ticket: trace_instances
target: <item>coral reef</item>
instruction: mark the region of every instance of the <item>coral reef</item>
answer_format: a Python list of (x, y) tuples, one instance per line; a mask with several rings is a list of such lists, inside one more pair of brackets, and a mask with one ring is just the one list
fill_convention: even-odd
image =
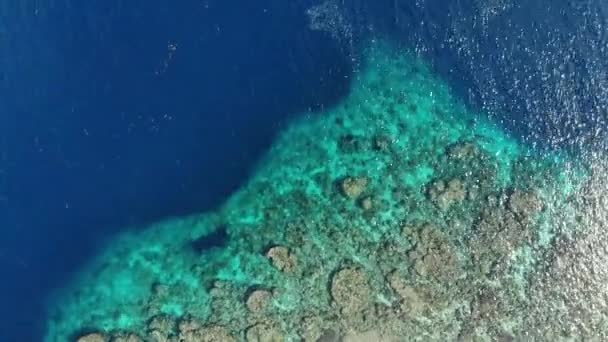
[(362, 311), (368, 307), (370, 303), (370, 294), (371, 292), (368, 283), (367, 275), (361, 269), (345, 268), (336, 272), (332, 278), (331, 285), (331, 295), (333, 300), (340, 309), (341, 314), (346, 316), (358, 313)]
[(248, 309), (253, 313), (263, 313), (267, 308), (272, 297), (272, 292), (265, 290), (256, 290), (250, 293), (248, 297), (246, 303)]
[(365, 190), (369, 182), (368, 178), (364, 177), (356, 177), (348, 176), (340, 181), (340, 187), (344, 195), (351, 199), (355, 199), (359, 197)]
[(285, 272), (293, 272), (297, 265), (297, 260), (295, 256), (285, 247), (281, 246), (276, 246), (269, 249), (266, 255), (271, 261), (274, 267), (280, 271)]
[(109, 338), (103, 334), (101, 333), (89, 333), (78, 338), (77, 342), (105, 342), (109, 340)]
[(459, 179), (455, 178), (448, 181), (439, 180), (432, 183), (429, 192), (430, 200), (437, 205), (440, 209), (445, 210), (449, 209), (454, 204), (460, 203), (465, 200), (467, 193), (462, 182)]
[(601, 229), (605, 204), (587, 170), (571, 156), (554, 152), (542, 154), (509, 137), (500, 127), (473, 112), (451, 95), (448, 87), (411, 53), (377, 42), (364, 52), (362, 68), (354, 77), (350, 94), (340, 103), (315, 116), (303, 116), (282, 132), (247, 184), (233, 195), (219, 211), (165, 221), (138, 232), (121, 235), (73, 281), (73, 286), (56, 295), (49, 316), (47, 342), (66, 341), (77, 332), (93, 327), (97, 332), (79, 337), (78, 342), (297, 341), (315, 342), (360, 341), (473, 341), (516, 340), (605, 339), (608, 333), (605, 295), (606, 233)]

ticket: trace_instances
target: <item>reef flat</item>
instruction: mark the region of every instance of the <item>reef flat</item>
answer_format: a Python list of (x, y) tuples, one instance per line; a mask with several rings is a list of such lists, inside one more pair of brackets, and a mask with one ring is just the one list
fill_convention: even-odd
[(598, 247), (607, 234), (596, 228), (604, 224), (596, 209), (605, 204), (597, 192), (598, 183), (592, 168), (583, 168), (569, 155), (535, 151), (509, 136), (499, 126), (467, 108), (429, 68), (413, 54), (384, 42), (373, 42), (362, 54), (360, 71), (354, 74), (349, 95), (330, 109), (300, 117), (281, 133), (246, 185), (231, 197), (219, 211), (182, 218), (176, 218), (117, 237), (79, 275), (72, 285), (54, 297), (49, 314), (47, 341), (93, 342), (294, 341), (410, 341), (554, 339), (606, 337), (608, 305), (602, 299), (588, 306), (589, 296), (607, 294), (601, 285), (608, 275), (599, 262), (605, 258), (605, 247)]

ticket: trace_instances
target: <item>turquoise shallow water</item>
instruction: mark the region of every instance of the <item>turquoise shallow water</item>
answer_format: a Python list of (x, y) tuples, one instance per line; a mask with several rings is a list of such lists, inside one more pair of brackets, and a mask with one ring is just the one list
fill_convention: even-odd
[[(79, 341), (333, 341), (340, 337), (346, 341), (493, 340), (500, 338), (554, 339), (585, 336), (597, 339), (608, 332), (602, 311), (584, 305), (585, 296), (595, 289), (581, 284), (596, 284), (600, 290), (603, 272), (576, 274), (574, 283), (563, 280), (586, 262), (596, 265), (595, 259), (573, 258), (574, 252), (603, 237), (596, 229), (599, 203), (593, 183), (601, 167), (585, 167), (573, 155), (537, 151), (515, 139), (481, 113), (472, 112), (419, 57), (390, 43), (373, 41), (362, 49), (360, 69), (355, 75), (348, 95), (333, 107), (295, 120), (280, 134), (248, 182), (217, 211), (170, 219), (117, 237), (74, 279), (71, 286), (55, 294), (51, 304), (46, 341), (63, 341), (80, 337)], [(227, 244), (203, 250), (192, 247), (218, 229), (226, 229)], [(573, 294), (568, 299), (554, 296), (564, 290)]]

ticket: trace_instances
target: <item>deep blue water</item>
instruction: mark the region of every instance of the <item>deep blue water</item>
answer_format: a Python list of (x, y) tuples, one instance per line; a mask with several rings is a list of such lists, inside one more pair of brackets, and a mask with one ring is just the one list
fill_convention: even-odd
[(103, 241), (128, 225), (143, 224), (167, 217), (213, 209), (241, 184), (288, 116), (330, 104), (344, 93), (349, 66), (338, 46), (326, 35), (308, 30), (305, 14), (307, 3), (288, 4), (284, 1), (119, 1), (65, 1), (50, 2), (2, 4), (5, 36), (0, 36), (1, 62), (0, 125), (0, 264), (1, 272), (0, 341), (38, 341), (44, 300), (50, 291), (68, 281), (70, 275), (102, 246)]
[[(305, 10), (322, 1), (244, 0), (121, 1), (27, 0), (0, 3), (0, 268), (1, 272), (0, 341), (38, 341), (45, 299), (52, 290), (65, 284), (73, 273), (102, 247), (104, 241), (128, 226), (140, 226), (168, 217), (213, 209), (243, 182), (289, 116), (328, 106), (346, 93), (351, 69), (350, 41), (334, 41), (329, 33), (309, 31)], [(492, 113), (516, 136), (551, 146), (597, 144), (604, 147), (608, 108), (606, 73), (608, 69), (608, 5), (600, 0), (583, 2), (535, 0), (523, 2), (497, 0), (480, 9), (484, 1), (404, 0), (336, 0), (354, 36), (388, 36), (413, 48), (432, 63), (436, 69), (469, 104)], [(193, 248), (208, 249), (222, 243), (202, 240)]]

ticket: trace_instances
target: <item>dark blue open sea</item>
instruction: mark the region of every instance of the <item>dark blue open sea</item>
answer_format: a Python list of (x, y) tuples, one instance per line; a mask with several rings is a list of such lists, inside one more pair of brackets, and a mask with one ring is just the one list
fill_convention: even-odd
[[(385, 36), (413, 50), (432, 64), (435, 72), (445, 78), (467, 104), (488, 114), (516, 137), (543, 149), (602, 150), (608, 100), (608, 22), (603, 1), (528, 0), (524, 3), (510, 0), (478, 1), (385, 1), (184, 0), (180, 1), (142, 0), (129, 1), (23, 0), (0, 3), (0, 275), (0, 342), (41, 341), (47, 320), (45, 305), (50, 293), (65, 286), (72, 276), (103, 248), (106, 241), (128, 227), (140, 227), (170, 217), (182, 216), (214, 209), (245, 182), (258, 161), (287, 122), (300, 113), (315, 113), (336, 103), (348, 93), (352, 72), (358, 68), (357, 50), (362, 41)], [(322, 3), (329, 4), (316, 28), (307, 10)]]
[(327, 36), (307, 30), (304, 4), (284, 4), (279, 1), (196, 1), (157, 1), (113, 2), (99, 1), (29, 1), (6, 3), (1, 6), (0, 61), (0, 266), (3, 276), (0, 285), (2, 295), (0, 341), (36, 341), (44, 320), (42, 308), (46, 296), (99, 249), (105, 240), (124, 226), (152, 222), (162, 218), (207, 210), (215, 207), (245, 180), (255, 160), (264, 152), (288, 115), (332, 102), (345, 88), (349, 67), (337, 46)]

